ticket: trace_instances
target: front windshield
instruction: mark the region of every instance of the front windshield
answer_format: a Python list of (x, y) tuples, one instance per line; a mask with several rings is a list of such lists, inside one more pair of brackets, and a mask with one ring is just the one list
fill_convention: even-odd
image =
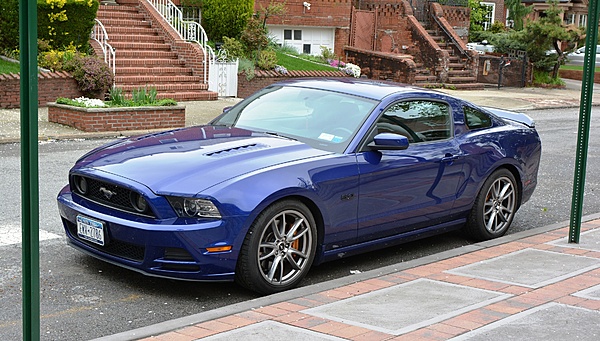
[(274, 86), (265, 89), (237, 105), (213, 123), (219, 125), (233, 126), (260, 132), (270, 133), (296, 139), (317, 148), (337, 152), (343, 151), (376, 104), (374, 100), (330, 91), (288, 86)]

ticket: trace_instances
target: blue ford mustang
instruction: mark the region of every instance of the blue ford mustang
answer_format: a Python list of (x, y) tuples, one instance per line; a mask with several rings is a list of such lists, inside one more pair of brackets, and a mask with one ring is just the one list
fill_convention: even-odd
[(69, 243), (76, 248), (102, 260), (154, 276), (192, 280), (232, 280), (263, 295), (295, 287), (315, 264), (460, 228), (477, 241), (505, 235), (519, 207), (530, 198), (535, 188), (542, 144), (531, 119), (525, 115), (479, 106), (435, 91), (389, 83), (345, 78), (290, 80), (267, 87), (229, 109), (206, 126), (198, 126), (115, 141), (83, 155), (69, 173), (69, 184), (58, 194), (58, 205)]

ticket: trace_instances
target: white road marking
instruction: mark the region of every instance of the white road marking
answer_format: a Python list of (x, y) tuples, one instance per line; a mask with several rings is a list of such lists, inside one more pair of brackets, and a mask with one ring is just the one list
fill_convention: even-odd
[[(0, 224), (0, 246), (3, 246), (16, 244), (20, 244), (22, 240), (22, 230), (20, 225), (8, 224)], [(50, 232), (39, 229), (39, 241), (61, 238), (61, 236)]]

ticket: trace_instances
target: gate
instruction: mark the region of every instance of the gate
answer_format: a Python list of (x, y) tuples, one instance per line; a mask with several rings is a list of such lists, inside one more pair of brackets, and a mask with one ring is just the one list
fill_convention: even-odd
[(216, 55), (215, 62), (211, 64), (209, 68), (209, 90), (212, 91), (217, 92), (219, 97), (237, 97), (238, 80), (237, 75), (239, 60), (229, 61), (224, 50), (220, 50)]
[(350, 39), (350, 46), (357, 48), (370, 50), (374, 50), (375, 23), (376, 15), (374, 11), (360, 10), (353, 10), (352, 13), (351, 32)]

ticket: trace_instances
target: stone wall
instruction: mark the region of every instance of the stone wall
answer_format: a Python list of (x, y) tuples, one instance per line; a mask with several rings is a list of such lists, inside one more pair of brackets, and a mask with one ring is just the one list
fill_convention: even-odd
[(105, 108), (83, 108), (53, 103), (48, 103), (48, 121), (65, 125), (87, 132), (138, 130), (157, 129), (185, 127), (185, 106), (145, 107)]
[[(59, 97), (76, 98), (84, 95), (77, 89), (76, 81), (67, 72), (43, 72), (38, 74), (38, 106), (46, 106), (46, 103), (55, 101)], [(20, 74), (0, 74), (0, 108), (8, 109), (20, 107)]]

